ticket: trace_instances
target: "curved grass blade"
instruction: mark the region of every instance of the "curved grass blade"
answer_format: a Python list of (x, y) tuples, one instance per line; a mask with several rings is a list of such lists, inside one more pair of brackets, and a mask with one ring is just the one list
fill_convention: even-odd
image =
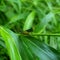
[(0, 26), (0, 31), (1, 35), (3, 38), (7, 47), (8, 52), (11, 60), (22, 60), (20, 55), (18, 47), (18, 43), (17, 36), (11, 31)]

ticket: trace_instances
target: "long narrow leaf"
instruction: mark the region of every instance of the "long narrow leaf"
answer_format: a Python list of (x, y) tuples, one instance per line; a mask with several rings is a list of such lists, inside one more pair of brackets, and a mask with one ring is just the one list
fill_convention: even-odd
[(3, 38), (7, 47), (8, 52), (10, 56), (11, 60), (21, 60), (21, 58), (18, 48), (18, 44), (17, 46), (18, 43), (17, 36), (11, 31), (7, 29), (4, 29), (4, 28), (0, 26), (0, 31), (1, 35)]

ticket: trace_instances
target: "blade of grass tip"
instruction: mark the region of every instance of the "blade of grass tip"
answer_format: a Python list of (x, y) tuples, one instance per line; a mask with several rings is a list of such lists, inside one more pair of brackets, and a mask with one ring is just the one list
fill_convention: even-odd
[(9, 55), (11, 60), (22, 60), (19, 52), (18, 43), (17, 36), (14, 34), (16, 33), (14, 33), (8, 29), (4, 29), (4, 28), (0, 26), (0, 31), (1, 35), (3, 38), (5, 42)]
[(30, 29), (32, 26), (34, 19), (35, 15), (35, 11), (32, 11), (27, 17), (26, 21), (25, 21), (23, 29), (24, 31)]

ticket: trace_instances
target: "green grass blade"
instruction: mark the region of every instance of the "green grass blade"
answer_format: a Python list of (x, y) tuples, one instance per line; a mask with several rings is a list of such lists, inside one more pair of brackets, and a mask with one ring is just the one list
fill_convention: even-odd
[(35, 28), (34, 32), (33, 33), (33, 34), (37, 33), (35, 34), (39, 34), (43, 32), (50, 21), (52, 21), (53, 16), (54, 16), (52, 12), (51, 12), (47, 14), (41, 21)]
[(10, 56), (11, 60), (22, 60), (18, 49), (18, 44), (17, 46), (18, 43), (17, 36), (11, 31), (7, 29), (4, 29), (4, 28), (0, 26), (0, 31), (1, 35), (3, 38), (7, 47), (8, 52)]

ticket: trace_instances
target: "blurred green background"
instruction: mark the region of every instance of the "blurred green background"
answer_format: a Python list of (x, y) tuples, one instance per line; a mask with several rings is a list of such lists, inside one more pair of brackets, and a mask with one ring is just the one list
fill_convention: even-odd
[(0, 60), (60, 60), (60, 0), (0, 0)]

